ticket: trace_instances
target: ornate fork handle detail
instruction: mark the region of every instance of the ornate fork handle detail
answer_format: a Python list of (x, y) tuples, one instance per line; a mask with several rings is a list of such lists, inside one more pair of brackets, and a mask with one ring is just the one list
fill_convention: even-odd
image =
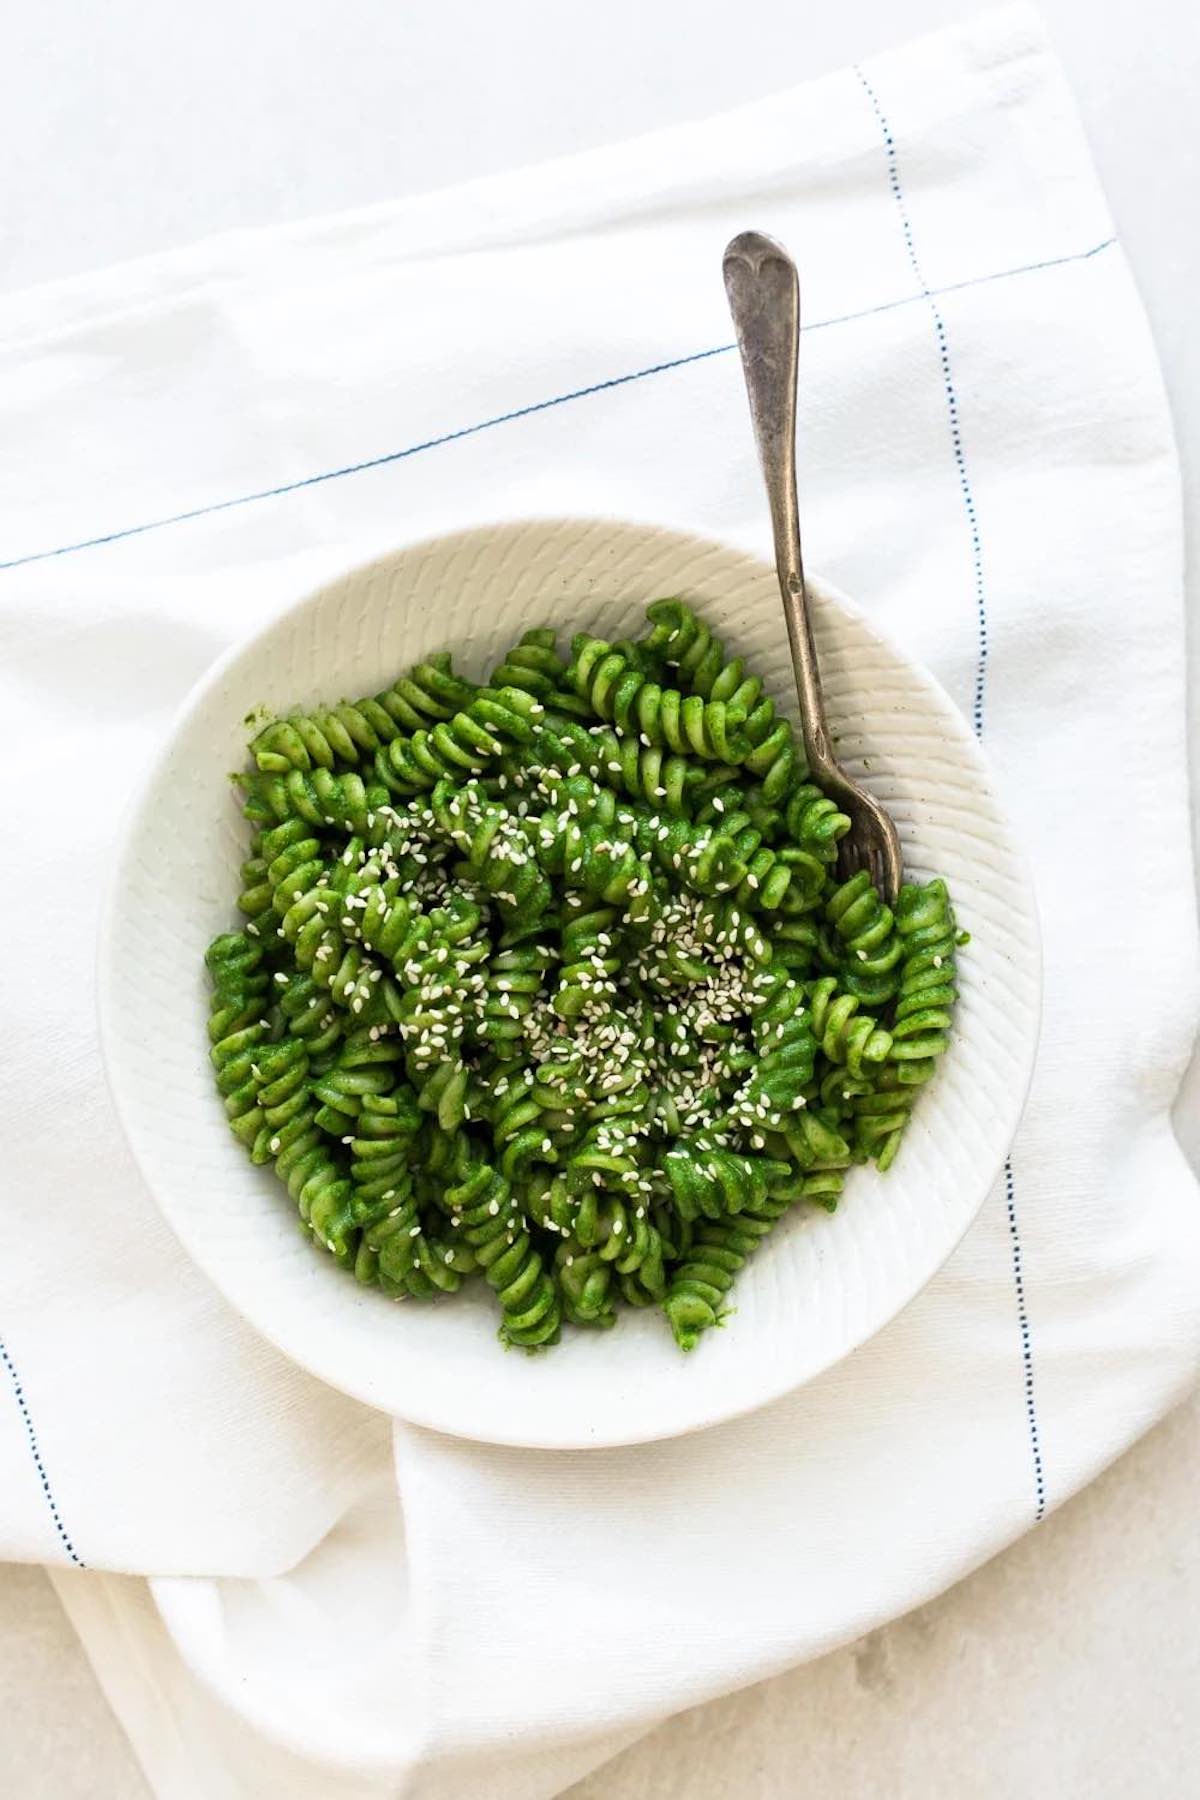
[(839, 860), (845, 876), (865, 867), (887, 901), (895, 903), (903, 869), (897, 832), (887, 812), (836, 761), (828, 731), (820, 675), (810, 621), (800, 541), (795, 462), (796, 405), (800, 313), (797, 269), (784, 247), (760, 232), (744, 232), (735, 237), (724, 252), (723, 272), (730, 309), (735, 327), (772, 520), (776, 564), (795, 676), (805, 748), (814, 777), (851, 818), (852, 828), (840, 845)]

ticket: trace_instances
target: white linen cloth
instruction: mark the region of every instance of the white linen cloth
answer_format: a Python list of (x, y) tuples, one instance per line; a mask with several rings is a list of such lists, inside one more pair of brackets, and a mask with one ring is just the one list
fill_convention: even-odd
[[(1063, 84), (1034, 16), (1020, 10), (988, 17), (734, 114), (458, 191), (285, 229), (248, 233), (0, 302), (0, 687), (5, 717), (4, 1252), (0, 1280), (0, 1554), (48, 1563), (158, 1795), (528, 1800), (553, 1794), (666, 1713), (829, 1649), (936, 1593), (1033, 1524), (1156, 1420), (1194, 1377), (1200, 1328), (1200, 1213), (1167, 1117), (1196, 1024), (1197, 942), (1187, 825), (1178, 471), (1154, 349)], [(931, 666), (980, 731), (1034, 864), (1046, 937), (1045, 1041), (1011, 1167), (948, 1267), (887, 1331), (821, 1380), (753, 1417), (675, 1442), (623, 1451), (534, 1454), (454, 1442), (374, 1415), (291, 1367), (241, 1323), (183, 1255), (130, 1166), (99, 1071), (92, 997), (97, 912), (126, 799), (188, 686), (229, 642), (334, 570), (441, 527), (526, 514), (591, 511), (681, 524), (765, 551), (766, 516), (719, 275), (723, 243), (747, 225), (773, 231), (798, 253), (805, 282), (801, 473), (807, 557)]]

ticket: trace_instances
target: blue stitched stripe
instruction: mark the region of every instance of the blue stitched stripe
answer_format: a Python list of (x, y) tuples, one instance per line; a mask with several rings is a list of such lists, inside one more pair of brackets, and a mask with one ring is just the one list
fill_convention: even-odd
[(1005, 1164), (1006, 1207), (1012, 1252), (1014, 1281), (1023, 1360), (1025, 1402), (1033, 1462), (1035, 1486), (1035, 1521), (1041, 1521), (1045, 1511), (1046, 1497), (1035, 1396), (1031, 1337), (1026, 1305), (1021, 1246), (1016, 1213), (1012, 1162), (1010, 1157)]
[[(229, 510), (285, 496), (321, 484), (400, 462), (416, 455), (546, 411), (591, 396), (731, 352), (736, 347), (732, 343), (718, 345), (565, 392), (474, 423), (388, 453), (253, 492), (221, 500), (70, 543), (0, 561), (0, 572), (100, 547)], [(806, 325), (806, 333), (853, 322), (909, 306), (931, 298), (933, 293), (945, 294), (1091, 259), (1116, 243), (1112, 237), (1086, 250), (989, 273), (890, 301)]]
[(982, 546), (962, 441), (958, 400), (953, 378), (946, 327), (936, 298), (926, 282), (916, 251), (911, 225), (901, 186), (896, 149), (891, 130), (875, 92), (861, 68), (854, 69), (869, 98), (884, 138), (890, 188), (897, 207), (908, 257), (921, 297), (927, 301), (932, 317), (947, 400), (950, 434), (955, 464), (965, 508), (971, 544), (978, 633), (978, 651), (972, 722), (977, 736), (982, 738), (984, 700), (989, 650)]
[(0, 1337), (0, 1358), (9, 1374), (18, 1408), (23, 1421), (33, 1462), (58, 1536), (72, 1562), (81, 1568), (87, 1567), (77, 1553), (60, 1517), (41, 1454), (31, 1415), (17, 1371), (4, 1341)]
[[(977, 737), (982, 739), (989, 656), (989, 642), (984, 561), (977, 513), (963, 445), (958, 397), (953, 377), (947, 329), (935, 295), (950, 289), (932, 290), (926, 282), (916, 250), (911, 223), (901, 183), (895, 139), (876, 93), (861, 67), (854, 70), (870, 102), (883, 137), (890, 189), (895, 200), (911, 269), (932, 316), (945, 389), (953, 457), (964, 507), (971, 547), (977, 626), (977, 660), (972, 722)], [(1004, 1170), (1007, 1212), (1024, 1377), (1024, 1390), (1034, 1477), (1036, 1523), (1044, 1517), (1046, 1496), (1036, 1401), (1032, 1342), (1027, 1309), (1012, 1160), (1007, 1158)], [(1090, 253), (1108, 247), (1111, 238)]]

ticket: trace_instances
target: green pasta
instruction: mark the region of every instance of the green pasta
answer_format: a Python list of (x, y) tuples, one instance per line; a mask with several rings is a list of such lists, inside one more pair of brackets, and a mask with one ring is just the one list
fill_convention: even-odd
[(850, 821), (809, 777), (802, 747), (760, 682), (681, 599), (654, 601), (642, 637), (615, 642), (580, 633), (564, 658), (551, 628), (529, 629), (480, 686), (455, 672), (449, 653), (432, 654), (379, 695), (274, 720), (257, 731), (236, 786), (252, 836), (238, 901), (244, 924), (209, 946), (211, 1062), (230, 1127), (253, 1161), (274, 1166), (310, 1236), (362, 1282), (396, 1299), (431, 1300), (476, 1279), (492, 1291), (503, 1343), (539, 1351), (569, 1327), (609, 1328), (623, 1306), (658, 1306), (684, 1351), (728, 1316), (736, 1273), (777, 1221), (798, 1205), (834, 1209), (854, 1163), (891, 1167), (917, 1099), (950, 1043), (960, 937), (944, 882), (904, 886), (893, 910), (861, 873), (839, 884), (834, 868)]

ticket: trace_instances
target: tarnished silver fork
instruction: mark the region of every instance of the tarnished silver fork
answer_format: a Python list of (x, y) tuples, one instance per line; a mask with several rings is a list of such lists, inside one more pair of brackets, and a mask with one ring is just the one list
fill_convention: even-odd
[(800, 312), (798, 275), (794, 264), (783, 246), (762, 233), (744, 232), (732, 239), (725, 252), (722, 271), (735, 328), (773, 524), (775, 556), (794, 669), (805, 748), (813, 777), (851, 819), (851, 828), (839, 845), (838, 872), (845, 878), (865, 868), (885, 900), (894, 905), (901, 881), (902, 859), (896, 828), (884, 808), (842, 769), (833, 753), (809, 614), (800, 543), (795, 465), (796, 405)]

